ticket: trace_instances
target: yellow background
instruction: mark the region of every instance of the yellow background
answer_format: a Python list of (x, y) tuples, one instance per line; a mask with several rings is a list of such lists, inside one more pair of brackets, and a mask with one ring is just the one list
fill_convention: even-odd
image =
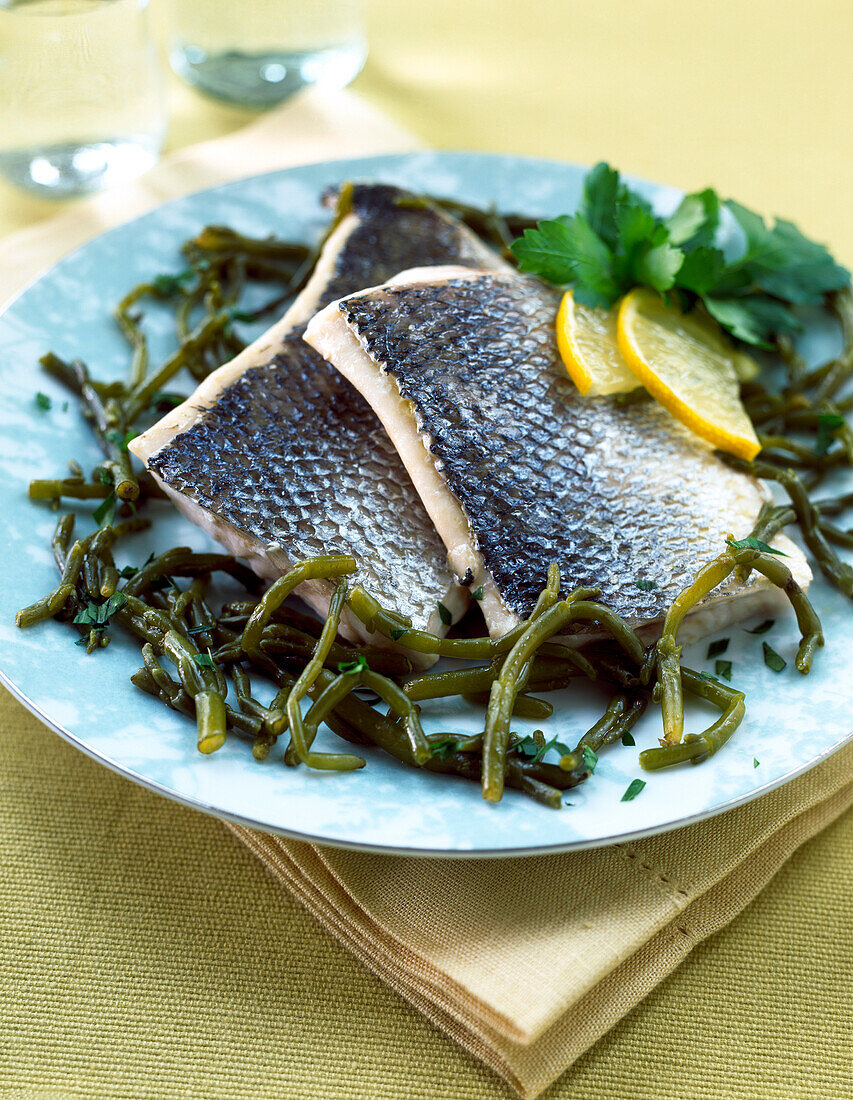
[[(4, 698), (0, 711), (0, 1095), (387, 1098), (505, 1098), (508, 1090), (421, 1019), (321, 932), (217, 822), (165, 802), (92, 764)], [(428, 0), (370, 0), (368, 14), (371, 56), (355, 87), (434, 146), (521, 152), (585, 162), (606, 158), (626, 171), (690, 188), (710, 184), (752, 206), (794, 218), (807, 233), (829, 241), (842, 260), (853, 261), (851, 104), (853, 100), (853, 9), (847, 0), (708, 2), (704, 0)], [(550, 1090), (548, 1100), (620, 1098), (853, 1097), (853, 889), (853, 817), (849, 814), (797, 854), (766, 891), (732, 926), (709, 941)], [(173, 80), (171, 148), (243, 125), (250, 115), (200, 98)], [(0, 234), (27, 224), (57, 208), (0, 186)]]

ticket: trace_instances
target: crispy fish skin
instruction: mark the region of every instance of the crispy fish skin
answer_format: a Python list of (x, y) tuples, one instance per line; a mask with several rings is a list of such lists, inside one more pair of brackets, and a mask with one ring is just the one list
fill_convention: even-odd
[[(565, 592), (581, 584), (601, 587), (603, 601), (637, 627), (658, 621), (698, 569), (721, 552), (727, 534), (747, 535), (766, 496), (756, 481), (729, 469), (706, 446), (654, 401), (581, 397), (561, 364), (553, 330), (560, 294), (541, 283), (516, 274), (479, 272), (452, 267), (403, 273), (389, 283), (328, 305), (308, 326), (305, 338), (341, 370), (372, 404), (399, 451), (449, 551), (450, 560), (459, 576), (468, 568), (484, 590), (483, 611), (492, 634), (500, 634), (531, 612), (551, 561), (561, 564)], [(714, 596), (705, 607), (707, 629), (776, 605), (777, 591), (757, 580), (747, 586), (732, 584)], [(784, 538), (795, 575), (806, 584), (811, 575), (801, 553)]]
[[(143, 459), (182, 511), (236, 553), (247, 558), (261, 575), (276, 576), (292, 563), (317, 554), (352, 553), (359, 564), (354, 579), (424, 629), (444, 632), (437, 608), (439, 600), (457, 617), (467, 604), (467, 592), (455, 585), (445, 550), (402, 463), (369, 405), (353, 387), (302, 340), (305, 323), (320, 306), (342, 295), (383, 280), (413, 264), (451, 261), (477, 267), (501, 262), (464, 226), (436, 210), (400, 206), (401, 191), (395, 187), (354, 185), (350, 206), (325, 244), (309, 284), (280, 321), (230, 363), (213, 373), (185, 403), (129, 445)], [(316, 581), (298, 591), (323, 614), (327, 608), (331, 586)], [(347, 618), (342, 625), (351, 636), (364, 636), (360, 623)]]

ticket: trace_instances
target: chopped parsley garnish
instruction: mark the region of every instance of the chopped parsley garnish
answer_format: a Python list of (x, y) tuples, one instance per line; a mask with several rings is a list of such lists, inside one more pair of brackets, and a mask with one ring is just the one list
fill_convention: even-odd
[(253, 313), (238, 310), (233, 307), (227, 311), (232, 321), (247, 323), (253, 322), (256, 318)]
[(84, 625), (96, 630), (103, 630), (107, 625), (114, 614), (122, 609), (128, 602), (127, 596), (121, 592), (116, 592), (101, 604), (90, 600), (85, 607), (79, 609), (73, 620), (77, 624)]
[(550, 750), (556, 749), (561, 756), (570, 755), (571, 749), (554, 737), (546, 742), (541, 734), (539, 738), (528, 736), (519, 740), (513, 747), (516, 752), (528, 758), (534, 763), (540, 762)]
[(98, 467), (95, 472), (95, 476), (98, 482), (103, 485), (113, 485), (113, 479), (108, 470), (103, 467)]
[(396, 641), (402, 638), (407, 632), (407, 628), (401, 627), (399, 628), (391, 627), (389, 631), (391, 638)]
[(459, 746), (465, 742), (455, 738), (448, 738), (440, 741), (431, 743), (432, 756), (436, 757), (442, 761), (446, 761), (459, 750)]
[(119, 572), (119, 576), (125, 579), (129, 579), (135, 576), (139, 571), (137, 567), (129, 565), (122, 568)]
[(452, 615), (450, 611), (442, 602), (438, 602), (438, 611), (441, 622), (444, 626), (450, 626), (452, 623)]
[(783, 671), (786, 667), (787, 663), (783, 657), (770, 647), (767, 642), (762, 642), (764, 662), (771, 670), (777, 673)]
[(593, 773), (598, 762), (598, 757), (589, 745), (583, 745), (583, 761), (586, 768), (591, 775)]
[(119, 446), (122, 451), (127, 451), (129, 442), (135, 438), (138, 433), (131, 430), (123, 434), (116, 430), (112, 430), (105, 433), (105, 438), (109, 441)]
[(181, 272), (173, 274), (160, 274), (153, 279), (151, 284), (153, 289), (158, 296), (165, 298), (172, 297), (182, 290), (184, 283), (194, 276), (194, 272), (192, 268), (187, 268)]
[(789, 556), (781, 551), (772, 547), (765, 542), (753, 536), (749, 536), (741, 540), (727, 539), (727, 545), (734, 549), (750, 549), (778, 556)]
[(635, 584), (637, 588), (644, 592), (651, 592), (659, 588), (657, 581), (640, 579), (635, 581)]
[[(699, 300), (723, 328), (745, 343), (770, 348), (775, 334), (794, 335), (802, 326), (793, 306), (820, 303), (826, 294), (844, 288), (850, 281), (849, 271), (836, 263), (825, 247), (804, 237), (793, 223), (778, 218), (770, 228), (761, 216), (733, 201), (722, 202), (712, 189), (686, 195), (672, 216), (655, 215), (647, 201), (621, 181), (618, 171), (600, 162), (585, 177), (581, 205), (575, 214), (541, 221), (510, 245), (521, 269), (558, 285), (572, 285), (575, 300), (586, 306), (609, 307), (635, 286), (644, 285), (663, 294), (675, 292), (686, 307)], [(714, 246), (723, 206), (738, 224), (741, 240), (734, 256)]]
[(732, 675), (732, 660), (717, 660), (715, 663), (715, 671), (716, 675), (723, 678), (728, 681), (731, 681)]
[(93, 511), (92, 516), (98, 526), (109, 526), (113, 524), (119, 504), (118, 497), (113, 489), (97, 508)]
[(368, 663), (364, 655), (359, 653), (353, 660), (346, 662), (340, 662), (337, 666), (338, 671), (343, 674), (355, 674), (369, 669)]
[(772, 619), (768, 619), (759, 624), (756, 628), (750, 629), (746, 629), (745, 632), (755, 635), (760, 635), (769, 631), (775, 624), (775, 620)]
[(705, 671), (700, 671), (698, 676), (702, 679), (712, 683), (720, 683), (717, 677)]
[(753, 761), (753, 767), (754, 769), (758, 767), (760, 765), (760, 761), (756, 758), (754, 758)]
[(818, 428), (814, 447), (814, 451), (817, 456), (823, 456), (827, 454), (835, 439), (837, 431), (845, 425), (845, 420), (843, 416), (836, 414), (820, 414), (818, 418)]
[(636, 743), (634, 737), (630, 731), (627, 731), (621, 735), (621, 744), (625, 747), (630, 747), (635, 746)]
[(629, 785), (622, 797), (621, 801), (625, 802), (634, 800), (646, 785), (646, 781), (639, 779), (634, 779)]
[(41, 410), (46, 411), (52, 407), (52, 399), (46, 394), (40, 391), (36, 393), (34, 398), (36, 406)]
[(723, 638), (711, 642), (708, 647), (706, 655), (706, 659), (710, 659), (722, 655), (728, 648), (730, 640), (729, 638)]
[(66, 400), (62, 402), (61, 410), (63, 413), (67, 412), (69, 407), (69, 402)]
[(477, 589), (472, 592), (472, 598), (476, 601), (482, 601), (484, 593), (482, 584)]
[(192, 655), (194, 663), (199, 667), (202, 668), (214, 669), (216, 667), (212, 657), (209, 653), (202, 654), (198, 653)]

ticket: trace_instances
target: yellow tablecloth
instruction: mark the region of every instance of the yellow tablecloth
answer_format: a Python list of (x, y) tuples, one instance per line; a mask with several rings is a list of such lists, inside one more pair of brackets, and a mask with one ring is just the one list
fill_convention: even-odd
[[(325, 936), (219, 823), (158, 799), (83, 758), (5, 697), (0, 702), (0, 1095), (109, 1096), (468, 1098), (508, 1096), (507, 1088), (457, 1049)], [(369, 10), (372, 56), (356, 87), (432, 145), (526, 152), (588, 162), (605, 157), (626, 170), (693, 188), (710, 183), (752, 205), (794, 218), (811, 234), (828, 239), (843, 261), (853, 262), (853, 224), (847, 188), (853, 161), (846, 130), (853, 80), (848, 54), (853, 14), (845, 0), (814, 0), (806, 5), (601, 0), (589, 6), (557, 0), (434, 1), (428, 5), (371, 0)], [(698, 948), (686, 963), (544, 1095), (555, 1098), (853, 1097), (851, 1006), (853, 999), (853, 819), (849, 814), (798, 852), (767, 890), (733, 925)], [(174, 145), (242, 126), (247, 115), (203, 100), (174, 83)], [(0, 188), (0, 234), (54, 213), (56, 208)]]

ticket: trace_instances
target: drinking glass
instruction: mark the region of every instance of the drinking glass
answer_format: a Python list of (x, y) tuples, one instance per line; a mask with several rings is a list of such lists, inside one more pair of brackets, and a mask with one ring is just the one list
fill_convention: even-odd
[(60, 197), (108, 186), (140, 174), (156, 161), (165, 136), (166, 116), (161, 67), (148, 25), (146, 0), (0, 0), (0, 172), (15, 184), (44, 195)]
[(276, 104), (306, 85), (346, 86), (362, 68), (366, 55), (366, 42), (362, 29), (362, 0), (173, 0), (173, 37), (170, 55), (173, 70), (189, 83), (218, 98), (248, 107), (263, 108)]

